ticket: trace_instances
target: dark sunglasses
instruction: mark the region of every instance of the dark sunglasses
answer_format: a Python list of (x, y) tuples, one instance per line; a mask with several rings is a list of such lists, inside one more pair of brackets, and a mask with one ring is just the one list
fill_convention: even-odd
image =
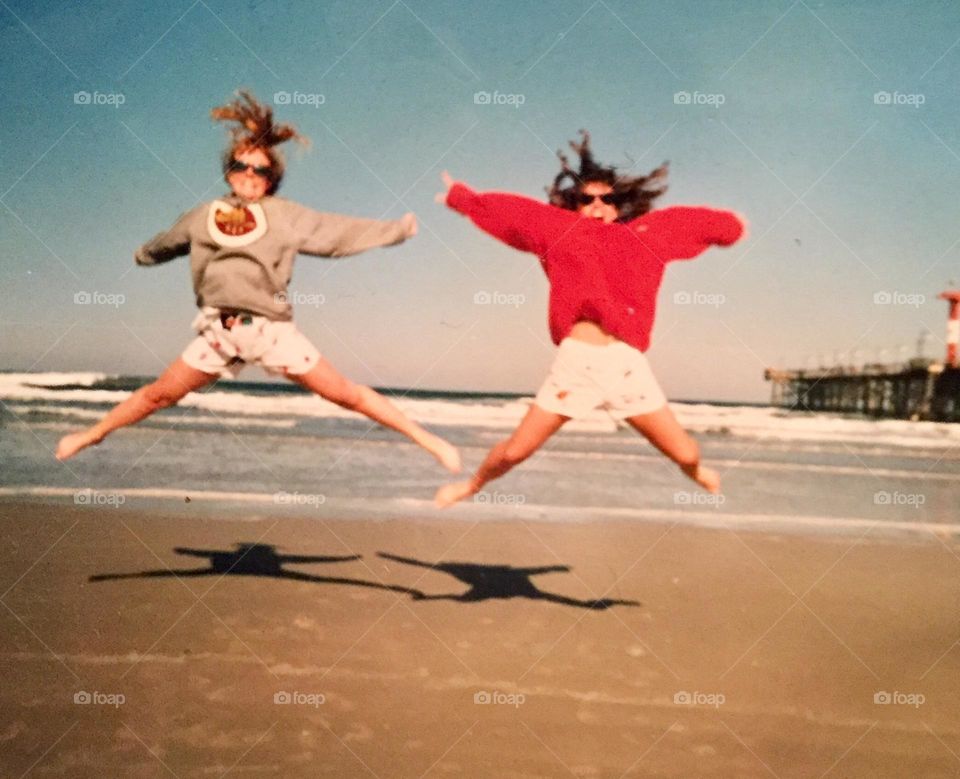
[(575, 200), (579, 205), (584, 206), (592, 204), (598, 197), (604, 204), (611, 205), (621, 205), (624, 201), (624, 195), (614, 192), (607, 193), (602, 195), (593, 195), (582, 192), (578, 192), (575, 196)]
[(255, 166), (233, 158), (229, 166), (229, 172), (234, 173), (245, 173), (248, 169), (253, 171), (257, 175), (267, 178), (270, 177), (272, 170), (271, 166)]

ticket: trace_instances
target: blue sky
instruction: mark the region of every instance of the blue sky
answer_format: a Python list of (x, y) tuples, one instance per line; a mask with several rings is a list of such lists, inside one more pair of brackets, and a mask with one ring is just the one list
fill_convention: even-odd
[[(421, 220), (420, 235), (405, 245), (343, 260), (299, 259), (291, 290), (325, 301), (297, 308), (296, 321), (335, 365), (356, 381), (380, 385), (532, 392), (541, 382), (553, 354), (546, 326), (547, 286), (535, 258), (502, 246), (433, 201), (443, 167), (478, 189), (500, 189), (539, 197), (558, 168), (555, 152), (586, 126), (601, 160), (645, 171), (669, 159), (671, 188), (659, 204), (706, 203), (741, 210), (752, 223), (749, 242), (668, 268), (649, 357), (669, 397), (763, 401), (769, 394), (761, 375), (765, 364), (795, 365), (840, 352), (867, 359), (905, 344), (912, 354), (920, 331), (930, 328), (928, 354), (941, 354), (946, 304), (934, 298), (950, 279), (960, 283), (960, 116), (955, 95), (960, 73), (960, 7), (954, 2), (594, 2), (304, 2), (34, 3), (0, 0), (0, 62), (6, 81), (0, 97), (0, 368), (155, 374), (188, 343), (194, 302), (186, 259), (157, 268), (134, 268), (132, 251), (189, 207), (224, 193), (217, 164), (225, 135), (208, 114), (242, 85), (271, 102), (279, 92), (292, 97), (276, 111), (313, 140), (306, 153), (290, 145), (283, 195), (319, 209), (386, 219), (412, 209)], [(476, 304), (477, 292), (502, 293), (518, 304)], [(99, 293), (99, 305), (74, 302), (81, 292)], [(474, 100), (477, 92), (497, 93), (501, 102)]]

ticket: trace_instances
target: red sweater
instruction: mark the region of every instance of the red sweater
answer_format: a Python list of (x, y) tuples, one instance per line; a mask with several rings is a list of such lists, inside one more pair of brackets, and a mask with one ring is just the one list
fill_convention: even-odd
[(537, 254), (550, 283), (549, 320), (552, 341), (558, 345), (577, 321), (588, 320), (641, 351), (647, 351), (655, 315), (656, 299), (667, 261), (694, 258), (712, 245), (729, 246), (742, 237), (746, 226), (735, 213), (703, 207), (675, 206), (654, 210), (627, 223), (608, 223), (525, 197), (502, 193), (478, 193), (458, 182), (448, 191), (447, 205), (465, 215), (486, 232), (513, 247)]

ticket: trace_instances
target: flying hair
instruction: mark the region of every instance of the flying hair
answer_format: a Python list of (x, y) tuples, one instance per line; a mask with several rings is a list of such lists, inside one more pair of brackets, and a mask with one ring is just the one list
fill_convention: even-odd
[(577, 210), (579, 204), (577, 198), (587, 183), (598, 182), (609, 185), (617, 197), (618, 221), (628, 221), (644, 214), (652, 209), (653, 201), (667, 190), (666, 180), (669, 162), (665, 162), (659, 167), (645, 175), (633, 176), (618, 173), (616, 167), (600, 165), (594, 158), (590, 145), (590, 135), (588, 131), (580, 129), (581, 142), (570, 141), (569, 145), (579, 157), (579, 171), (571, 167), (568, 157), (560, 151), (556, 152), (563, 168), (546, 190), (551, 204), (570, 210)]
[(225, 178), (236, 154), (253, 149), (261, 149), (270, 160), (269, 187), (266, 194), (273, 194), (279, 186), (285, 170), (285, 161), (277, 146), (289, 140), (296, 140), (305, 146), (309, 146), (309, 140), (298, 132), (294, 126), (286, 123), (278, 124), (274, 122), (272, 106), (259, 102), (248, 89), (237, 90), (237, 97), (225, 105), (213, 108), (210, 115), (215, 121), (229, 123), (229, 144), (222, 157), (222, 167)]

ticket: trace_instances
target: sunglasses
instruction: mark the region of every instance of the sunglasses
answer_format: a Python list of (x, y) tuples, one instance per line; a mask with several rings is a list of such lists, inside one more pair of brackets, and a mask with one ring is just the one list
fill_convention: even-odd
[(233, 158), (229, 167), (229, 172), (234, 173), (244, 173), (248, 170), (252, 170), (255, 174), (268, 179), (271, 174), (272, 170), (271, 166), (255, 166)]
[(575, 201), (582, 206), (591, 205), (598, 197), (604, 204), (611, 205), (621, 205), (624, 201), (624, 195), (614, 192), (607, 193), (602, 195), (593, 195), (582, 192), (575, 194)]

